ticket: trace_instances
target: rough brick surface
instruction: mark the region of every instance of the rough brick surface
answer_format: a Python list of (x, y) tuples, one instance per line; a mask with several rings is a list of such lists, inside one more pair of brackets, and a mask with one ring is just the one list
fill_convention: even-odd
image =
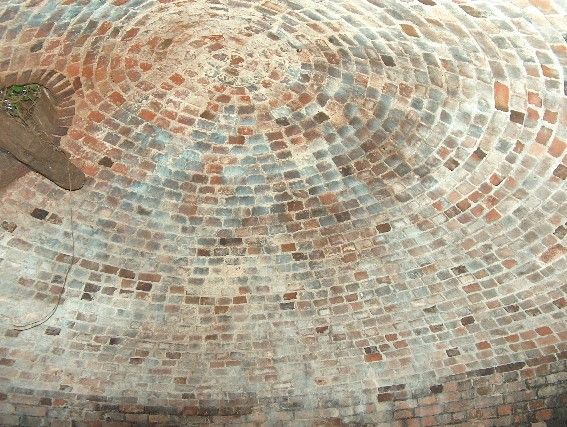
[[(57, 98), (60, 145), (89, 179), (83, 188), (70, 195), (34, 172), (20, 176), (0, 192), (0, 425), (182, 425), (186, 424), (307, 425), (561, 425), (566, 421), (567, 152), (565, 2), (558, 0), (382, 0), (241, 0), (9, 0), (0, 2), (0, 87), (18, 82), (40, 82)], [(20, 333), (14, 325), (43, 320), (62, 296), (59, 307), (44, 325)]]

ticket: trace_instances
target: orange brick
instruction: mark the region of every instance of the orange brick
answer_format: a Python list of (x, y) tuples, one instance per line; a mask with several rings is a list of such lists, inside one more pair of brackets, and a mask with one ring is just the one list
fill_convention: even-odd
[(292, 252), (296, 251), (296, 247), (295, 243), (287, 243), (281, 245), (281, 248), (283, 252)]
[(567, 144), (563, 141), (558, 138), (554, 138), (554, 139), (549, 148), (548, 151), (552, 156), (557, 158), (561, 157), (567, 146)]
[(80, 63), (74, 63), (67, 66), (67, 76), (70, 77), (75, 77), (79, 75), (80, 73)]
[(142, 109), (139, 114), (139, 117), (147, 121), (149, 121), (153, 120), (156, 116), (156, 114), (152, 111), (146, 109)]
[(551, 7), (550, 0), (529, 0), (530, 3), (534, 6), (543, 10), (547, 11), (551, 9)]
[(559, 76), (559, 74), (557, 70), (551, 67), (544, 65), (542, 65), (542, 71), (544, 76), (550, 78), (557, 79)]
[(542, 101), (540, 97), (537, 93), (533, 92), (528, 92), (528, 103), (532, 105), (534, 105), (540, 107), (542, 106)]
[(557, 121), (558, 116), (558, 112), (554, 112), (547, 110), (546, 110), (544, 114), (544, 115), (543, 119), (547, 122), (551, 124), (555, 124)]
[(419, 37), (419, 35), (417, 31), (414, 26), (407, 24), (400, 24), (401, 27), (404, 33), (412, 37)]
[(493, 209), (486, 214), (486, 219), (488, 223), (492, 223), (492, 222), (496, 221), (501, 218), (501, 215), (497, 210)]
[(509, 112), (509, 99), (510, 95), (508, 86), (505, 85), (499, 82), (495, 82), (494, 86), (494, 90), (495, 108), (502, 111)]
[(170, 75), (170, 80), (177, 85), (181, 85), (185, 80), (180, 74), (176, 73), (171, 76)]
[(553, 132), (552, 130), (548, 128), (542, 127), (536, 136), (536, 142), (543, 145), (547, 144), (547, 143), (551, 137)]

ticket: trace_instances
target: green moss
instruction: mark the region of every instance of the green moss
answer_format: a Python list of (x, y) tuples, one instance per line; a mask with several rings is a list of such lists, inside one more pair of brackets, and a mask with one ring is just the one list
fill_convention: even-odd
[(41, 93), (41, 87), (37, 84), (28, 84), (24, 85), (13, 85), (2, 89), (1, 93), (2, 97), (1, 102), (0, 109), (5, 112), (14, 117), (25, 119), (31, 112)]

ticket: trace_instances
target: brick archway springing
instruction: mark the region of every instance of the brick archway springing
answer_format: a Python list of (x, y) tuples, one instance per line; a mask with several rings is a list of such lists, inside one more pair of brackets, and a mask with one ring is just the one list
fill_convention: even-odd
[(52, 137), (50, 146), (46, 146), (39, 143), (31, 143), (26, 147), (20, 147), (19, 141), (6, 141), (1, 146), (19, 160), (65, 189), (76, 190), (83, 186), (85, 178), (83, 172), (70, 162), (67, 155), (59, 148), (62, 137), (66, 135), (71, 124), (75, 113), (75, 102), (73, 98), (75, 91), (81, 88), (81, 80), (77, 77), (71, 81), (64, 75), (56, 70), (41, 69), (7, 73), (0, 73), (0, 87), (8, 87), (15, 85), (37, 84), (47, 90), (53, 103), (54, 119), (51, 133)]

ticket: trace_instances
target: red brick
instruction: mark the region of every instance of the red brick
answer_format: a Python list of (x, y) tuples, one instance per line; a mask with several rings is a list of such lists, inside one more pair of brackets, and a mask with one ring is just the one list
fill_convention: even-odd
[(544, 336), (548, 335), (553, 333), (553, 332), (549, 327), (545, 326), (537, 328), (536, 327), (536, 331), (539, 335)]
[(537, 421), (545, 421), (550, 419), (553, 417), (553, 413), (552, 410), (548, 409), (544, 409), (536, 412), (535, 416)]
[(89, 113), (89, 119), (97, 123), (99, 123), (103, 121), (105, 117), (104, 114), (101, 113), (97, 111), (91, 111), (93, 112)]
[(161, 280), (161, 276), (160, 274), (152, 273), (139, 273), (138, 275), (138, 279), (142, 281), (151, 282), (160, 282)]
[(549, 263), (552, 262), (561, 256), (566, 253), (567, 249), (564, 246), (560, 244), (556, 244), (548, 249), (540, 256), (540, 260), (545, 263)]
[(366, 354), (365, 357), (365, 361), (368, 362), (372, 362), (381, 361), (382, 359), (382, 355), (378, 353), (375, 353), (371, 354)]
[(115, 91), (109, 97), (112, 103), (118, 106), (122, 105), (126, 100), (120, 93)]

